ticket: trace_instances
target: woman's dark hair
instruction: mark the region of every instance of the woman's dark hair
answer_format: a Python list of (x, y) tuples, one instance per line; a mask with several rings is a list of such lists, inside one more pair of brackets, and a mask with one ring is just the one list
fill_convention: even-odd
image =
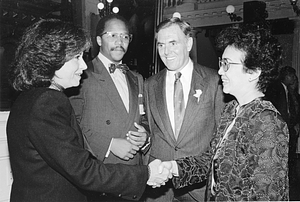
[(66, 62), (73, 58), (78, 54), (88, 49), (90, 45), (90, 41), (89, 38), (83, 30), (69, 23), (61, 21), (57, 19), (42, 19), (27, 28), (21, 39), (21, 41), (16, 51), (15, 57), (15, 61), (11, 66), (9, 70), (9, 80), (13, 88), (18, 91), (23, 91), (38, 87), (48, 87), (56, 71), (60, 69), (64, 64)]
[(272, 35), (270, 30), (268, 24), (264, 23), (265, 24), (259, 23), (261, 24), (252, 23), (254, 24), (235, 25), (227, 28), (221, 31), (216, 40), (218, 48), (222, 51), (228, 46), (232, 46), (241, 51), (245, 53), (245, 58), (243, 62), (246, 71), (253, 70), (261, 70), (261, 74), (258, 81), (257, 88), (262, 92), (264, 92), (270, 83), (278, 77), (278, 69), (281, 64), (282, 60), (282, 49), (277, 39)]

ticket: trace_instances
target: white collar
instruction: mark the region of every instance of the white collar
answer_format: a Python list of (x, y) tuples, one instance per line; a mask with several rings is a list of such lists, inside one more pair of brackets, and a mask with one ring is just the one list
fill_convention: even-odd
[[(180, 69), (182, 70), (180, 71), (183, 77), (187, 77), (188, 80), (192, 79), (191, 78), (192, 73), (193, 69), (193, 63), (191, 59), (189, 57), (189, 61), (184, 68)], [(175, 78), (174, 76), (177, 71), (171, 71), (167, 70), (167, 77), (171, 78)]]

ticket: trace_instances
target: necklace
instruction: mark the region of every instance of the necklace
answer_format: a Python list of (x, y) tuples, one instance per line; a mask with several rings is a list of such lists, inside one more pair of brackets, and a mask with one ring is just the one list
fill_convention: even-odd
[(49, 88), (59, 91), (63, 91), (64, 89), (64, 87), (63, 87), (54, 81), (51, 81), (51, 86), (50, 84)]

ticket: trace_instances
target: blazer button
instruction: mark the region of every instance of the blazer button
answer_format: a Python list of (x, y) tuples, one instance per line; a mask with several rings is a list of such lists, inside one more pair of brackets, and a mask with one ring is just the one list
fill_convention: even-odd
[(109, 125), (111, 124), (111, 121), (110, 120), (106, 120), (106, 124)]
[(133, 199), (136, 199), (138, 197), (135, 195), (134, 194)]
[(177, 150), (179, 149), (176, 145), (175, 150), (175, 151), (179, 151)]
[(122, 196), (122, 194), (120, 194), (117, 196), (121, 198)]

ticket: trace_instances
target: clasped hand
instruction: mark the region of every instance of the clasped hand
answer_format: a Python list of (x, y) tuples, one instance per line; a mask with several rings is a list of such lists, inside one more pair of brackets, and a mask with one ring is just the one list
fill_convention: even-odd
[(161, 185), (165, 185), (166, 182), (173, 177), (172, 166), (172, 165), (171, 161), (167, 161), (163, 162), (161, 160), (157, 159), (156, 159), (153, 161), (148, 165), (150, 170), (150, 174), (147, 184), (153, 188), (160, 187)]
[(137, 131), (129, 131), (126, 138), (113, 138), (113, 139), (110, 150), (116, 156), (124, 160), (128, 161), (128, 160), (133, 158), (136, 154), (142, 147), (145, 143), (147, 138), (147, 132), (144, 127), (136, 123), (134, 123), (134, 124), (137, 129)]
[(134, 125), (136, 127), (137, 131), (129, 131), (126, 136), (127, 136), (127, 140), (132, 144), (138, 146), (140, 148), (142, 148), (145, 144), (147, 140), (147, 132), (145, 128), (141, 125), (140, 125), (135, 122)]

